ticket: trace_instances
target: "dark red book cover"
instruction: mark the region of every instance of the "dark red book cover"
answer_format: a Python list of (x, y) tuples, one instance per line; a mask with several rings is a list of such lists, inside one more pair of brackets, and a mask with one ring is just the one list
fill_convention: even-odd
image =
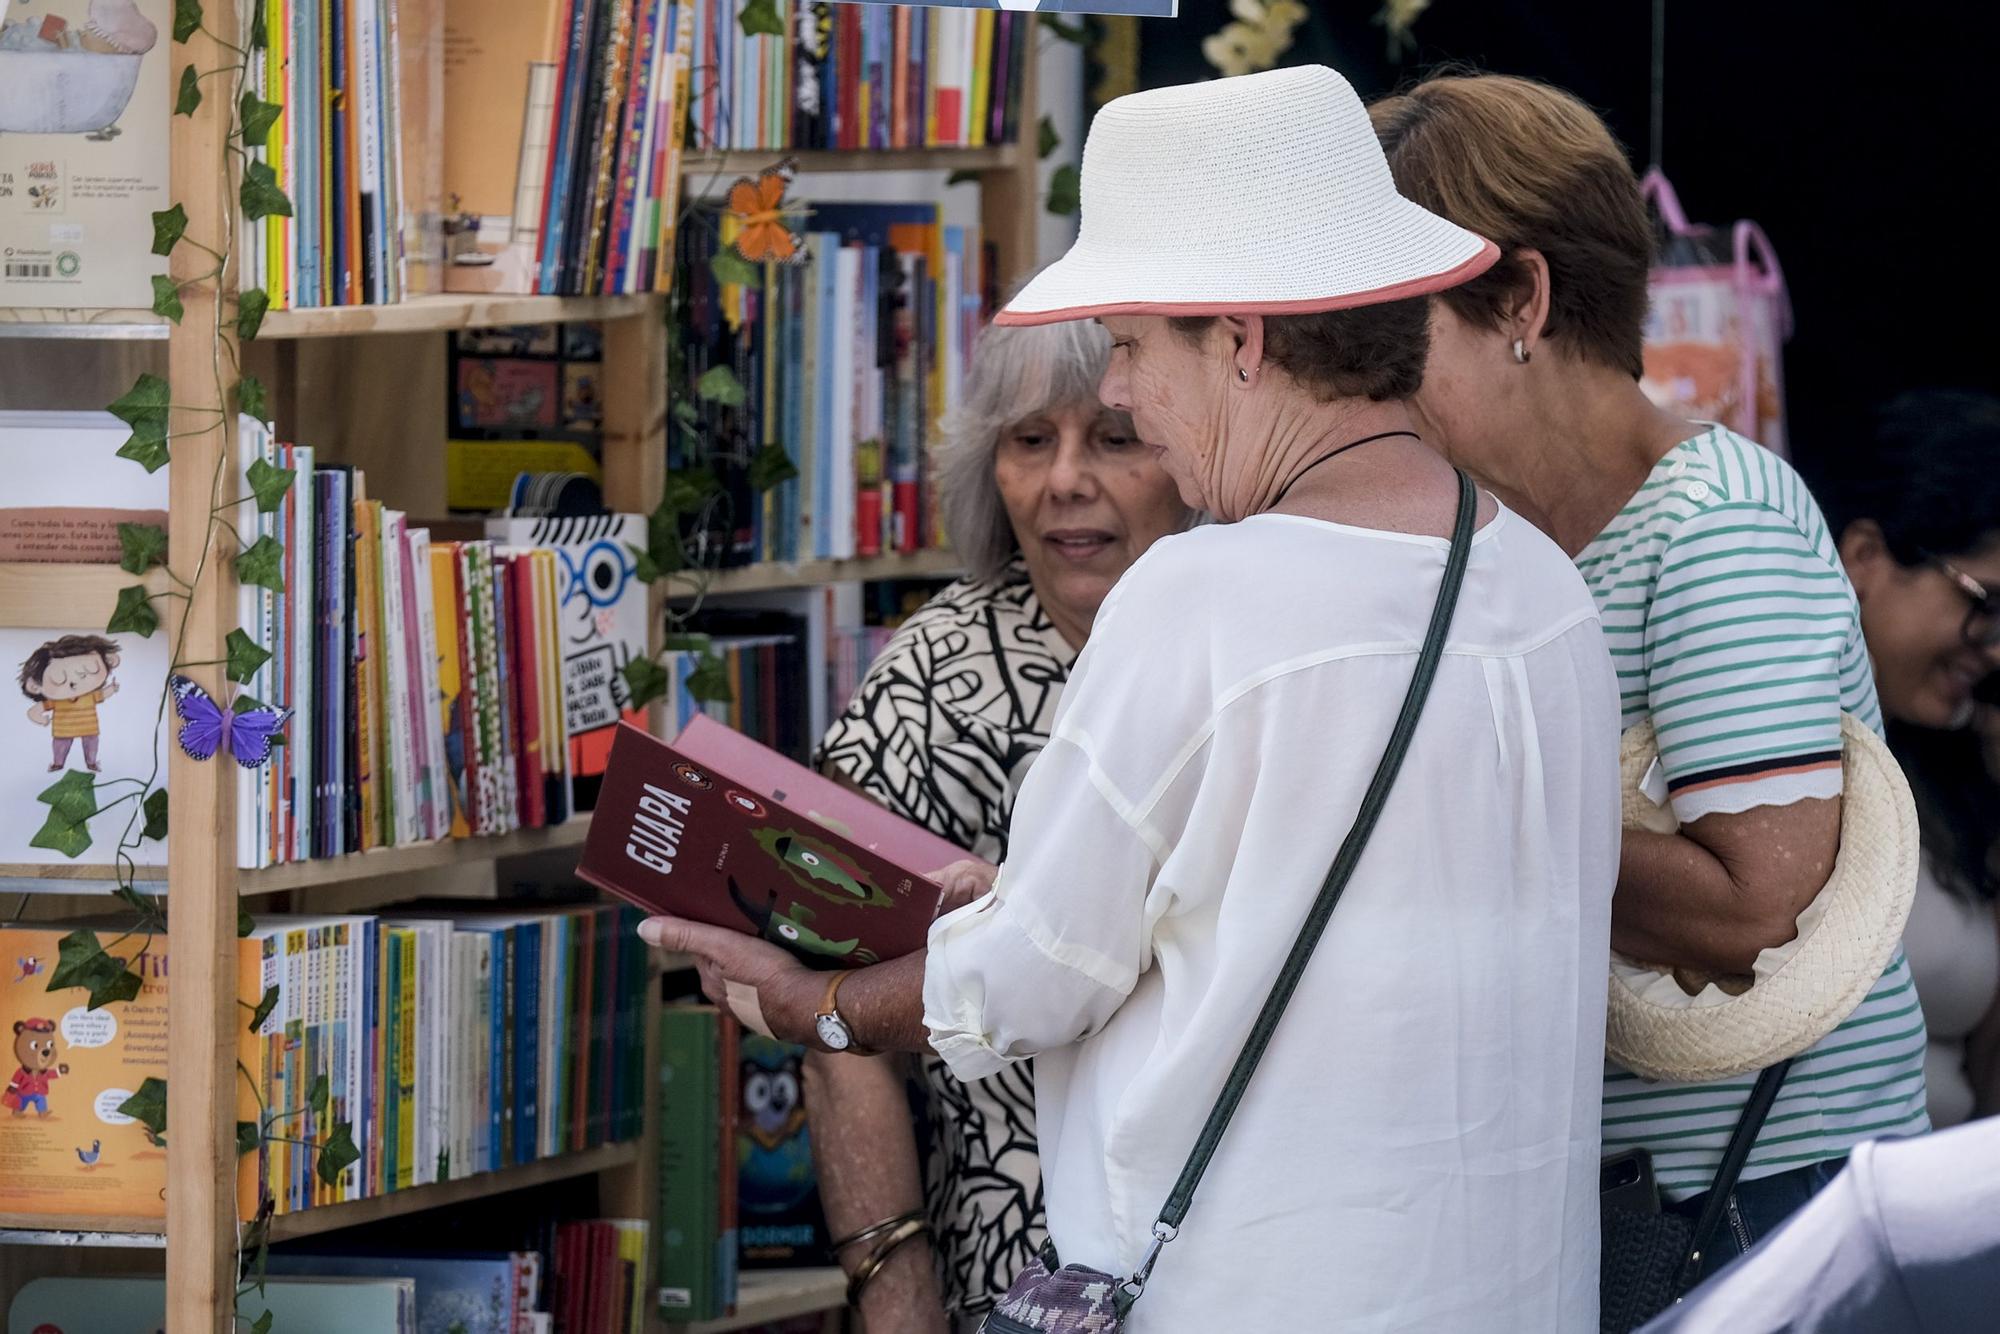
[(967, 855), (941, 838), (890, 813), (866, 798), (701, 715), (670, 745), (629, 724), (620, 725), (577, 873), (581, 878), (648, 911), (664, 912), (761, 936), (785, 947), (814, 967), (839, 968), (894, 958), (922, 948), (937, 906), (939, 888), (925, 877)]

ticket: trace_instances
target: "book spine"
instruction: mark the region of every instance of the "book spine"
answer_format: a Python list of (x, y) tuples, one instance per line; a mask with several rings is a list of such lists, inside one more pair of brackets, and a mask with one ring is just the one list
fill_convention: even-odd
[(659, 1015), (661, 1080), (651, 1095), (657, 1099), (659, 1134), (658, 1157), (658, 1216), (660, 1224), (658, 1280), (660, 1312), (671, 1320), (690, 1322), (718, 1318), (726, 1314), (717, 1294), (718, 1266), (714, 1250), (721, 1236), (721, 1190), (724, 1165), (719, 1159), (718, 1121), (721, 1023), (715, 1009), (692, 1007), (668, 1007)]
[(416, 931), (405, 929), (398, 932), (397, 1025), (397, 1189), (408, 1188), (420, 1183), (417, 1153), (418, 1135), (417, 1034), (419, 969)]

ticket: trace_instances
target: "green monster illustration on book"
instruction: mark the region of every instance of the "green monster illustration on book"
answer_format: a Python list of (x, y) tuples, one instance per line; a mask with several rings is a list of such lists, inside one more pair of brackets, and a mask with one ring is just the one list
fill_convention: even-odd
[[(894, 900), (870, 880), (865, 872), (825, 841), (789, 829), (762, 827), (751, 830), (753, 841), (778, 864), (796, 886), (834, 904), (870, 908), (893, 906)], [(816, 967), (827, 968), (877, 962), (876, 953), (861, 946), (859, 936), (832, 940), (815, 929), (816, 911), (795, 899), (780, 911), (778, 890), (770, 890), (762, 906), (749, 901), (732, 877), (727, 885), (733, 902), (764, 938), (789, 949)]]

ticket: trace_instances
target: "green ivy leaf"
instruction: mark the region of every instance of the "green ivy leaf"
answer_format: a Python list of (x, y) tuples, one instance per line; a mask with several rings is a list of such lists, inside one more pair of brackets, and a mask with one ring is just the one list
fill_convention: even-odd
[(277, 183), (275, 169), (268, 163), (252, 161), (246, 164), (239, 193), (245, 219), (255, 221), (271, 215), (293, 217), (291, 201)]
[(1080, 181), (1078, 169), (1074, 164), (1065, 164), (1056, 168), (1051, 178), (1046, 208), (1049, 213), (1060, 216), (1076, 215), (1080, 207)]
[(622, 673), (630, 697), (629, 707), (637, 709), (665, 696), (670, 686), (669, 674), (657, 663), (648, 657), (634, 656), (623, 666)]
[(343, 1170), (360, 1160), (360, 1153), (352, 1138), (350, 1125), (344, 1123), (333, 1127), (319, 1148), (317, 1173), (320, 1180), (327, 1185), (336, 1185)]
[(152, 566), (163, 562), (167, 543), (167, 533), (157, 525), (120, 522), (117, 529), (123, 554), (120, 563), (120, 568), (135, 575), (142, 574)]
[(146, 930), (164, 930), (164, 921), (156, 901), (139, 892), (133, 885), (120, 885), (114, 892), (114, 896), (135, 910), (147, 923)]
[(140, 374), (131, 389), (108, 406), (108, 410), (127, 424), (136, 427), (145, 422), (156, 421), (164, 428), (170, 400), (168, 381), (149, 372)]
[(728, 703), (734, 698), (726, 664), (720, 656), (710, 653), (699, 658), (695, 669), (687, 679), (686, 686), (691, 698), (698, 702)]
[(797, 478), (800, 473), (781, 444), (766, 444), (752, 459), (748, 469), (748, 481), (755, 492), (762, 494), (781, 484)]
[(101, 966), (98, 961), (106, 956), (94, 931), (84, 929), (70, 932), (59, 940), (57, 965), (52, 972), (46, 989), (50, 992), (88, 985), (89, 977)]
[(726, 407), (739, 408), (746, 403), (746, 391), (730, 367), (723, 365), (715, 365), (702, 375), (696, 385), (697, 396), (702, 400), (718, 402)]
[(257, 1123), (248, 1121), (237, 1121), (236, 1126), (236, 1147), (238, 1158), (258, 1151), (261, 1141), (261, 1134)]
[(689, 652), (701, 654), (709, 652), (712, 647), (712, 638), (705, 634), (678, 634), (664, 636), (662, 644), (662, 651), (672, 653)]
[(1053, 13), (1042, 13), (1040, 17), (1041, 25), (1059, 39), (1074, 45), (1083, 46), (1088, 44), (1090, 36), (1087, 21), (1080, 20), (1074, 24), (1065, 24)]
[(239, 904), (237, 927), (237, 939), (247, 938), (256, 928), (255, 920), (249, 912)]
[(273, 1326), (274, 1318), (273, 1312), (267, 1309), (253, 1323), (251, 1327), (251, 1334), (269, 1334)]
[(316, 1115), (324, 1115), (327, 1109), (330, 1092), (330, 1085), (325, 1074), (316, 1075), (309, 1087), (306, 1103)]
[(153, 212), (151, 216), (154, 230), (152, 253), (159, 256), (168, 256), (184, 235), (189, 221), (183, 205), (177, 203), (167, 210)]
[(170, 275), (158, 274), (150, 276), (153, 293), (151, 311), (178, 325), (184, 314), (184, 307), (179, 295), (179, 285)]
[(948, 186), (970, 183), (976, 183), (981, 179), (980, 172), (969, 169), (958, 169), (951, 172), (947, 177), (945, 183)]
[(143, 986), (142, 978), (136, 973), (121, 967), (119, 971), (105, 975), (91, 987), (87, 1007), (92, 1011), (113, 1003), (128, 1003), (139, 995)]
[[(662, 506), (671, 515), (687, 513), (697, 510), (708, 498), (721, 490), (721, 483), (711, 470), (699, 468), (693, 470), (673, 472), (668, 477), (665, 485)], [(655, 515), (656, 520), (660, 511), (656, 509)]]
[(238, 684), (247, 682), (271, 658), (271, 654), (238, 628), (230, 631), (226, 639), (226, 674), (228, 679)]
[(202, 102), (203, 96), (199, 83), (199, 77), (195, 67), (191, 64), (184, 67), (179, 83), (174, 114), (192, 117)]
[(29, 841), (30, 846), (55, 851), (73, 860), (89, 849), (92, 843), (92, 838), (85, 823), (70, 819), (55, 811), (51, 811), (40, 828)]
[(247, 1025), (247, 1031), (255, 1035), (268, 1020), (280, 997), (280, 987), (274, 983), (266, 988)]
[(256, 376), (245, 373), (237, 386), (237, 412), (259, 421), (269, 420), (268, 393)]
[(739, 23), (742, 31), (747, 35), (761, 34), (775, 36), (784, 36), (785, 26), (775, 0), (747, 0), (739, 14)]
[(239, 584), (264, 588), (281, 595), (285, 592), (284, 547), (277, 539), (267, 534), (259, 537), (253, 545), (246, 549), (235, 559), (235, 570)]
[(255, 0), (250, 27), (250, 49), (261, 50), (268, 48), (268, 33), (266, 9), (266, 0)]
[(167, 788), (161, 787), (149, 794), (143, 804), (145, 819), (142, 837), (155, 841), (164, 840), (168, 831), (168, 810), (169, 796)]
[(260, 512), (269, 513), (279, 509), (295, 478), (296, 470), (275, 467), (261, 458), (252, 462), (247, 471), (247, 479)]
[(718, 283), (754, 287), (762, 285), (762, 274), (758, 267), (746, 259), (732, 246), (717, 251), (710, 261), (710, 271)]
[(238, 335), (241, 340), (248, 341), (255, 339), (268, 312), (270, 302), (268, 294), (263, 288), (254, 288), (241, 293), (237, 299), (238, 311), (236, 322)]
[(146, 1077), (136, 1091), (116, 1109), (144, 1125), (156, 1142), (163, 1142), (167, 1129), (166, 1081), (153, 1077)]
[(663, 573), (649, 552), (627, 542), (626, 547), (633, 559), (635, 576), (641, 583), (650, 584), (661, 578)]
[(159, 618), (143, 585), (130, 585), (120, 590), (115, 610), (106, 627), (107, 633), (134, 632), (143, 638), (148, 637), (159, 627)]
[(1043, 115), (1040, 120), (1038, 130), (1038, 159), (1047, 159), (1060, 145), (1061, 139), (1050, 115)]
[(699, 426), (699, 411), (692, 401), (682, 397), (675, 404), (671, 414), (674, 421), (691, 430)]
[(240, 122), (240, 133), (246, 145), (255, 148), (267, 148), (270, 131), (282, 110), (281, 104), (264, 101), (251, 91), (245, 91), (241, 97), (239, 106)]
[(203, 22), (203, 11), (199, 0), (175, 0), (175, 14), (173, 26), (173, 41), (184, 45)]
[(117, 455), (141, 464), (149, 474), (168, 463), (170, 457), (164, 427), (148, 424), (134, 429), (133, 433), (119, 449)]

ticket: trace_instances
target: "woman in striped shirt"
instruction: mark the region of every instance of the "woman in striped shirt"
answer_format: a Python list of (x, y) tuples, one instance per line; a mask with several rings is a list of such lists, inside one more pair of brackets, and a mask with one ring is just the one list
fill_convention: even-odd
[[(1684, 421), (1654, 406), (1638, 385), (1653, 233), (1625, 154), (1596, 115), (1568, 94), (1524, 79), (1480, 76), (1433, 79), (1372, 109), (1399, 188), (1426, 207), (1499, 242), (1504, 258), (1485, 275), (1434, 299), (1432, 364), (1416, 402), (1424, 433), (1571, 553), (1596, 598), (1619, 679), (1624, 726), (1652, 720), (1680, 833), (1626, 832), (1613, 915), (1614, 950), (1701, 973), (1747, 974), (1760, 952), (1793, 940), (1797, 917), (1827, 880), (1839, 843), (1842, 711), (1881, 726), (1854, 594), (1819, 508), (1788, 464), (1728, 428)], [(1705, 1259), (1705, 1274), (1739, 1254), (1828, 1182), (1858, 1142), (1925, 1131), (1925, 1027), (1901, 950), (1864, 1001), (1832, 1034), (1797, 1059), (1726, 1208), (1726, 1225)], [(1698, 1212), (1755, 1075), (1696, 1085), (1658, 1084), (1607, 1064), (1602, 1118), (1605, 1151), (1647, 1150), (1669, 1208)]]

